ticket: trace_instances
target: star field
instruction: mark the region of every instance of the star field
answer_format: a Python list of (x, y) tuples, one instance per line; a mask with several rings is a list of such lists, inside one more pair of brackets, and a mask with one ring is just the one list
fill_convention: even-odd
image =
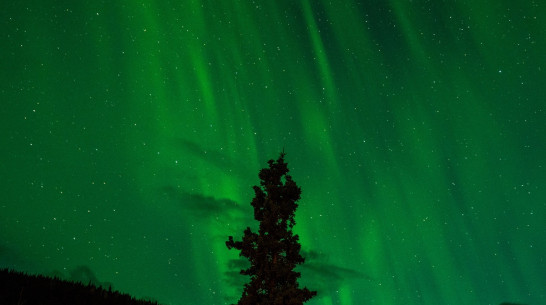
[(0, 267), (113, 286), (117, 290), (165, 304), (230, 304), (238, 300), (245, 278), (237, 275), (242, 261), (224, 245), (228, 235), (239, 236), (248, 225), (254, 226), (250, 203), (259, 170), (284, 149), (293, 180), (303, 189), (295, 225), (306, 261), (300, 268), (302, 284), (319, 293), (308, 305), (355, 304), (498, 304), (505, 301), (542, 305), (546, 298), (546, 225), (546, 112), (545, 108), (546, 68), (546, 6), (536, 1), (308, 1), (185, 1), (11, 1), (0, 12), (0, 159)]

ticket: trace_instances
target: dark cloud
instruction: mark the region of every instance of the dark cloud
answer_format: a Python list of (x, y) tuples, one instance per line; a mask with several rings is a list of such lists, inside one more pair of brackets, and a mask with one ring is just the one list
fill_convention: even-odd
[[(302, 274), (300, 282), (312, 290), (317, 290), (319, 296), (331, 295), (343, 285), (344, 281), (358, 279), (373, 281), (377, 281), (359, 270), (347, 268), (330, 263), (327, 255), (321, 252), (312, 251), (302, 251), (302, 254), (306, 259), (305, 263), (297, 267)], [(236, 288), (242, 288), (245, 283), (249, 280), (247, 276), (240, 275), (240, 270), (245, 269), (249, 266), (249, 262), (244, 258), (229, 260), (228, 269), (224, 274), (225, 282), (229, 285)]]
[(357, 279), (371, 281), (377, 281), (365, 273), (361, 271), (344, 267), (330, 263), (328, 255), (322, 252), (310, 250), (311, 251), (302, 251), (302, 256), (306, 259), (305, 263), (298, 267), (302, 274), (303, 282), (307, 283), (309, 289), (316, 290), (318, 291), (318, 295), (328, 295), (332, 294), (340, 288), (345, 281)]
[(181, 207), (198, 217), (209, 217), (223, 215), (233, 212), (243, 212), (244, 209), (234, 201), (224, 198), (218, 199), (213, 197), (200, 195), (202, 194), (189, 193), (172, 186), (166, 186), (162, 191), (170, 197), (181, 204)]
[(337, 266), (332, 264), (324, 263), (310, 262), (312, 263), (307, 263), (301, 266), (302, 269), (309, 271), (308, 273), (315, 275), (314, 278), (322, 278), (328, 280), (328, 282), (335, 281), (341, 281), (345, 279), (356, 278), (361, 278), (365, 279), (372, 280), (372, 278), (358, 271), (348, 268)]
[(76, 268), (69, 272), (69, 279), (72, 281), (76, 282), (80, 282), (84, 284), (86, 284), (90, 283), (97, 286), (101, 283), (99, 281), (97, 278), (90, 268), (86, 266), (77, 266)]
[(237, 259), (231, 259), (228, 263), (228, 268), (240, 270), (248, 268), (250, 265), (249, 261), (244, 258), (241, 257)]
[(301, 267), (308, 270), (312, 273), (321, 277), (327, 278), (329, 280), (339, 280), (351, 278), (359, 278), (371, 280), (375, 280), (360, 271), (343, 267), (337, 266), (328, 262), (328, 256), (324, 253), (311, 250), (312, 251), (302, 251), (302, 256), (305, 257), (306, 261)]
[(60, 279), (75, 282), (79, 282), (86, 285), (88, 284), (92, 284), (96, 286), (101, 286), (106, 289), (110, 287), (114, 288), (113, 287), (112, 283), (108, 282), (103, 282), (99, 281), (93, 271), (87, 266), (82, 265), (76, 267), (70, 271), (69, 271), (68, 275), (58, 270), (55, 270), (45, 275), (53, 277)]

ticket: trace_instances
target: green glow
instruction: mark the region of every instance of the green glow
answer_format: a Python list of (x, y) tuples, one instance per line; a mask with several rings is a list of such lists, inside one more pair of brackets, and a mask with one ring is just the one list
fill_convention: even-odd
[(320, 294), (308, 304), (497, 304), (506, 301), (528, 304), (545, 304), (545, 269), (546, 161), (544, 91), (546, 80), (545, 6), (537, 2), (491, 1), (428, 2), (424, 1), (256, 1), (140, 1), (24, 4), (13, 0), (0, 11), (1, 40), (0, 180), (3, 186), (0, 204), (0, 267), (45, 274), (60, 273), (77, 280), (78, 266), (88, 266), (97, 278), (133, 295), (150, 297), (167, 304), (222, 304), (232, 302), (240, 295), (242, 279), (233, 275), (238, 260), (224, 245), (227, 235), (237, 235), (252, 222), (250, 202), (259, 169), (284, 148), (292, 175), (303, 191), (295, 227), (307, 256), (307, 266), (301, 266), (302, 282)]

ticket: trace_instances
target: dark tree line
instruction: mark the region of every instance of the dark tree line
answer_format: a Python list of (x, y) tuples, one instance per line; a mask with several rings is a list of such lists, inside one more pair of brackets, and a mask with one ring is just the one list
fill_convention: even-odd
[(317, 293), (306, 288), (299, 288), (298, 279), (301, 275), (293, 269), (305, 261), (300, 252), (299, 237), (292, 230), (295, 224), (295, 211), (298, 206), (296, 202), (300, 199), (301, 190), (288, 174), (289, 170), (284, 160), (284, 151), (276, 161), (268, 160), (269, 167), (261, 169), (259, 173), (260, 186), (254, 186), (255, 196), (251, 203), (254, 210), (254, 217), (259, 223), (259, 229), (257, 233), (252, 231), (248, 226), (241, 241), (235, 241), (231, 235), (225, 245), (230, 249), (234, 248), (240, 251), (240, 255), (248, 259), (251, 267), (241, 270), (241, 274), (250, 276), (250, 282), (245, 284), (243, 293), (237, 305), (270, 305), (300, 305), (312, 298)]
[(0, 272), (0, 304), (22, 304), (55, 305), (77, 305), (81, 304), (90, 305), (156, 305), (158, 303), (138, 300), (127, 294), (123, 294), (116, 291), (112, 291), (111, 286), (107, 289), (90, 284), (85, 284), (77, 282), (71, 282), (39, 275), (28, 275), (23, 273), (2, 269)]

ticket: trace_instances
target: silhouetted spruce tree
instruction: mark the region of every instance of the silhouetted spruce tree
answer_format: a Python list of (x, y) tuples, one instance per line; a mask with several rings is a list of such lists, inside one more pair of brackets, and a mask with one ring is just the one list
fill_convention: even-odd
[(295, 224), (294, 216), (297, 205), (296, 201), (300, 199), (301, 190), (292, 179), (284, 159), (284, 151), (276, 161), (268, 160), (269, 168), (260, 169), (259, 175), (261, 187), (254, 186), (255, 196), (251, 203), (254, 209), (254, 217), (259, 223), (259, 231), (255, 234), (248, 226), (241, 241), (234, 241), (231, 235), (226, 243), (228, 249), (234, 248), (240, 250), (240, 256), (246, 257), (250, 262), (250, 267), (239, 273), (250, 276), (250, 282), (245, 284), (242, 296), (237, 305), (300, 305), (316, 295), (316, 291), (311, 291), (306, 288), (300, 289), (297, 280), (302, 274), (293, 270), (296, 266), (303, 263), (304, 259), (300, 254), (299, 236), (293, 233), (292, 229)]

